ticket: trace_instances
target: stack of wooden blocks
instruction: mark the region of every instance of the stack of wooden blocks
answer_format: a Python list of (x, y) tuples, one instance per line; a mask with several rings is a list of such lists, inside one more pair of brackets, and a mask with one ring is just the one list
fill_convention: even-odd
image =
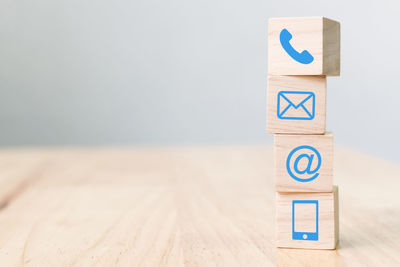
[(274, 167), (276, 198), (276, 241), (278, 247), (326, 249), (335, 249), (338, 239), (338, 187), (333, 185), (333, 133), (326, 133), (326, 76), (340, 76), (340, 24), (335, 21), (321, 17), (300, 17), (298, 18), (273, 18), (269, 20), (268, 31), (268, 73), (267, 96), (267, 133), (274, 133)]

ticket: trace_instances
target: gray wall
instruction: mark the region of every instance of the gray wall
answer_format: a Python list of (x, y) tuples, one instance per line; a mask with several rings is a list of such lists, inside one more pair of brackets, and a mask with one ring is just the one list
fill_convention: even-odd
[(397, 1), (267, 1), (208, 0), (196, 1), (175, 1), (157, 0), (125, 1), (46, 0), (28, 1), (0, 0), (0, 145), (6, 146), (19, 145), (175, 144), (252, 143), (270, 142), (273, 137), (265, 135), (265, 94), (267, 70), (266, 61), (267, 17), (321, 15), (341, 21), (342, 27), (342, 77), (328, 79), (328, 130), (334, 130), (336, 143), (345, 145), (386, 158), (399, 161), (400, 96), (399, 49), (400, 40), (398, 15), (400, 6)]

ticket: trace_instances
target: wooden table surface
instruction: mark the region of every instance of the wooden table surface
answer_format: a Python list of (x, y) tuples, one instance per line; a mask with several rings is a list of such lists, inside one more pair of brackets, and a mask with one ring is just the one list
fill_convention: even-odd
[(318, 250), (276, 249), (274, 242), (274, 202), (272, 148), (265, 146), (208, 147), (53, 149), (0, 149), (0, 266), (9, 266), (222, 266), (400, 266), (400, 166), (372, 157), (339, 148), (335, 149), (335, 163), (334, 182), (339, 186), (340, 208), (340, 244), (337, 250), (322, 251)]

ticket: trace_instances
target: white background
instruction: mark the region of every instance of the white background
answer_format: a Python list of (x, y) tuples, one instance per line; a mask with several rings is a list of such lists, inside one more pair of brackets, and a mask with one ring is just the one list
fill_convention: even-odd
[(131, 1), (40, 0), (32, 1), (0, 0), (0, 145), (6, 146), (130, 144), (209, 144), (264, 143), (272, 141), (272, 135), (265, 135), (265, 93), (267, 73), (267, 21), (268, 17), (321, 15), (341, 22), (342, 36), (342, 72), (340, 77), (328, 79), (328, 129), (334, 132), (336, 144), (349, 146), (384, 158), (399, 161), (400, 95), (399, 52), (400, 38), (398, 18), (400, 7), (397, 1), (251, 1), (222, 0), (182, 1), (151, 0)]

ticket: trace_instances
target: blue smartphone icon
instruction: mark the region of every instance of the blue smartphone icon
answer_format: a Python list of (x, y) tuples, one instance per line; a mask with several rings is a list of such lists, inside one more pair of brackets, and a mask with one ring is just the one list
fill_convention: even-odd
[[(318, 220), (319, 222), (318, 213), (318, 200), (293, 200), (292, 205), (292, 240), (301, 240), (318, 241)], [(303, 223), (306, 221), (308, 223)]]
[(286, 28), (281, 31), (280, 36), (280, 42), (284, 50), (295, 60), (300, 63), (305, 64), (309, 64), (314, 61), (314, 57), (306, 50), (305, 50), (300, 53), (294, 49), (292, 45), (290, 43), (291, 38), (292, 40), (292, 35)]

